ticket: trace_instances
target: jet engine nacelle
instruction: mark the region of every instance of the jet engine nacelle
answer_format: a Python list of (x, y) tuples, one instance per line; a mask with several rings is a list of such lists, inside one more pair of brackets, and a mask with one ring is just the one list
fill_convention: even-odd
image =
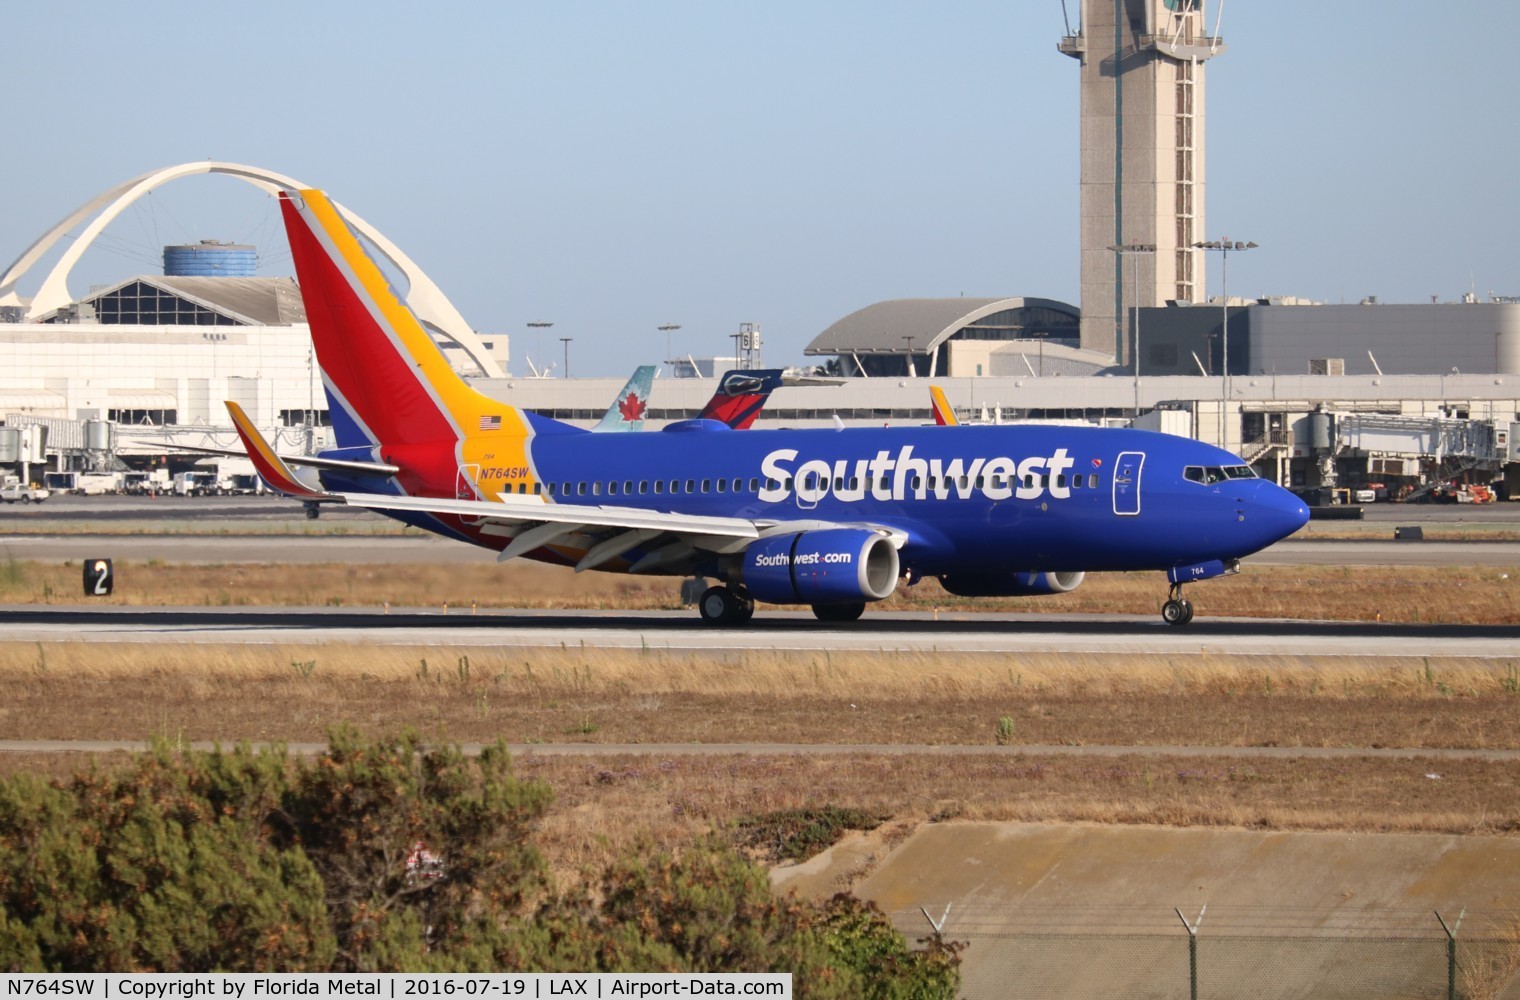
[(1035, 596), (1070, 592), (1082, 583), (1085, 577), (1084, 572), (1029, 572), (994, 571), (990, 572), (967, 572), (946, 574), (940, 577), (941, 585), (952, 594), (965, 597), (1014, 596)]
[(758, 539), (743, 553), (741, 567), (742, 581), (751, 598), (768, 603), (830, 604), (882, 600), (893, 593), (899, 576), (898, 552), (887, 535), (866, 529), (839, 528), (815, 530)]

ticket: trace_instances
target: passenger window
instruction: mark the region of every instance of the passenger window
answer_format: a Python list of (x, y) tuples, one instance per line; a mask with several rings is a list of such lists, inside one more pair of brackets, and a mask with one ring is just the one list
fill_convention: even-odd
[(608, 484), (608, 492), (609, 496), (617, 495), (618, 491), (618, 484), (615, 480)]
[(695, 493), (695, 480), (687, 480), (685, 484), (685, 491), (688, 493)]
[(546, 483), (545, 488), (546, 494), (551, 497), (555, 495), (555, 484), (551, 483)]
[(623, 490), (624, 496), (633, 493), (633, 485), (632, 481), (624, 481)]
[(1065, 488), (1067, 485), (1067, 480), (1065, 474), (1060, 474), (1056, 476), (1056, 489)]
[(1099, 476), (1095, 473), (1093, 474), (1089, 474), (1088, 479), (1088, 487), (1092, 489), (1097, 489), (1099, 485)]
[(533, 491), (534, 495), (542, 495), (545, 484), (535, 482), (533, 485)]
[(526, 491), (526, 482), (519, 482), (517, 488), (517, 492), (520, 494), (524, 494)]
[(701, 481), (701, 492), (705, 494), (711, 491), (712, 485), (710, 480), (705, 479)]
[(649, 493), (649, 481), (639, 481), (638, 488), (638, 493), (642, 495)]
[(725, 493), (726, 481), (722, 479), (718, 479), (716, 482), (717, 493)]
[(758, 477), (752, 477), (749, 481), (749, 492), (754, 493), (759, 493), (759, 481)]
[(917, 474), (911, 477), (910, 488), (916, 493), (921, 487), (921, 479)]
[(601, 491), (601, 482), (591, 482), (591, 494), (594, 496), (599, 496)]
[(654, 488), (654, 493), (658, 495), (662, 494), (664, 485), (663, 481), (656, 480), (653, 484)]

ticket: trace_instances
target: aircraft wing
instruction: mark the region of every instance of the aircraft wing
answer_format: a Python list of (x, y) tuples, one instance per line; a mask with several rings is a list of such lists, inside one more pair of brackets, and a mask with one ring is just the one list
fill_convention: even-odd
[(546, 503), (539, 497), (502, 494), (499, 501), (449, 499), (372, 494), (340, 493), (326, 495), (343, 504), (381, 511), (406, 511), (463, 517), (482, 534), (509, 538), (497, 561), (505, 561), (544, 547), (556, 547), (563, 553), (582, 553), (575, 567), (577, 572), (595, 568), (637, 547), (645, 552), (630, 568), (628, 572), (684, 572), (703, 558), (741, 552), (760, 537), (821, 527), (858, 527), (879, 531), (900, 548), (908, 537), (901, 531), (880, 526), (695, 515), (616, 506)]
[[(331, 492), (302, 483), (261, 436), (238, 404), (229, 401), (226, 406), (259, 474), (274, 491), (308, 502), (334, 503), (385, 512), (408, 512), (459, 517), (465, 530), (507, 539), (497, 560), (504, 561), (548, 546), (577, 557), (576, 572), (594, 568), (637, 548), (644, 552), (627, 570), (631, 572), (686, 573), (711, 556), (739, 553), (759, 538), (777, 533), (847, 525), (698, 515), (617, 506), (553, 503), (538, 495), (500, 494), (497, 500), (454, 499), (373, 493)], [(900, 548), (907, 538), (901, 531), (872, 525), (848, 525), (879, 531)], [(349, 463), (367, 467), (370, 463)]]

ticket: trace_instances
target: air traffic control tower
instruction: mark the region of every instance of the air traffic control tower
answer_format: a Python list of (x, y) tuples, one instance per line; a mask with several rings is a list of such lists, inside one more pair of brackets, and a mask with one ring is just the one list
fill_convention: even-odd
[[(1074, 29), (1069, 20), (1058, 50), (1080, 61), (1081, 147), (1080, 180), (1081, 250), (1081, 347), (1114, 354), (1126, 367), (1134, 362), (1125, 320), (1136, 301), (1135, 274), (1138, 269), (1138, 303), (1141, 308), (1160, 306), (1167, 300), (1201, 301), (1205, 296), (1204, 253), (1190, 247), (1204, 237), (1204, 62), (1226, 48), (1220, 38), (1207, 32), (1204, 0), (1076, 0), (1080, 21)], [(1155, 247), (1154, 252), (1119, 254), (1113, 247)]]

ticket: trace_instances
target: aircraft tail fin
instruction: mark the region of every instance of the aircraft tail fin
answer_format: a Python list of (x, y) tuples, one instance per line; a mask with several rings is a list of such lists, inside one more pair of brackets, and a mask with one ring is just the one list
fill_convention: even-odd
[(727, 371), (720, 379), (716, 391), (699, 415), (699, 419), (719, 420), (736, 430), (747, 429), (754, 423), (772, 392), (783, 384), (784, 369), (768, 369), (746, 370), (740, 369)]
[(936, 425), (941, 426), (957, 426), (959, 422), (942, 389), (936, 385), (931, 385), (930, 390), (932, 407)]
[(637, 368), (600, 421), (592, 430), (596, 432), (642, 431), (656, 368), (652, 365)]
[(484, 430), (523, 437), (530, 433), (530, 418), (523, 411), (474, 391), (458, 376), (415, 314), (407, 307), (382, 270), (322, 191), (305, 190), (280, 193), (282, 214), (328, 400), (337, 444), (344, 448), (448, 444)]

